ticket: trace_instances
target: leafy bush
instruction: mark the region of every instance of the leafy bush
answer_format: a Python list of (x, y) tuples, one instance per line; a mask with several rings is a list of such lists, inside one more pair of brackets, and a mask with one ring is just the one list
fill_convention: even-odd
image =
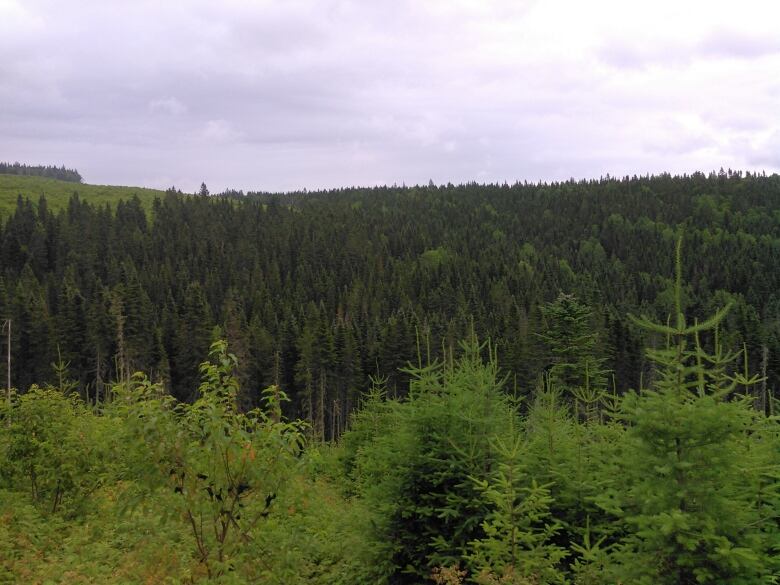
[(0, 458), (3, 462), (0, 472), (4, 485), (11, 489), (28, 491), (32, 501), (43, 510), (54, 513), (63, 511), (72, 514), (82, 513), (92, 494), (102, 485), (111, 466), (109, 458), (107, 421), (96, 415), (75, 395), (66, 396), (60, 390), (33, 386), (26, 394), (12, 394), (11, 403), (3, 402), (0, 426)]
[(192, 404), (178, 403), (143, 376), (136, 376), (128, 386), (118, 390), (114, 413), (124, 421), (125, 431), (123, 442), (129, 474), (143, 489), (136, 493), (135, 503), (157, 490), (163, 490), (176, 495), (174, 512), (185, 520), (193, 538), (198, 561), (205, 577), (226, 580), (228, 575), (246, 555), (250, 543), (257, 539), (281, 490), (296, 470), (303, 444), (301, 423), (282, 421), (280, 403), (285, 397), (278, 388), (272, 387), (263, 392), (268, 411), (258, 409), (242, 414), (235, 403), (239, 386), (234, 373), (236, 357), (228, 353), (226, 342), (216, 342), (211, 349), (212, 361), (201, 364), (202, 383), (199, 388), (200, 397)]

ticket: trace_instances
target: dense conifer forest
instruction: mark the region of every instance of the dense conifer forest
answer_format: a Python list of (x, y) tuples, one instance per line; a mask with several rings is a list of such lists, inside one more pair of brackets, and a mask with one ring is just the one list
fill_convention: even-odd
[(780, 580), (780, 438), (776, 415), (780, 374), (780, 177), (724, 171), (707, 175), (633, 177), (540, 184), (391, 187), (277, 194), (184, 195), (172, 189), (145, 210), (138, 197), (98, 207), (75, 195), (56, 213), (46, 197), (20, 193), (14, 210), (0, 224), (0, 315), (10, 322), (11, 390), (0, 411), (0, 582), (212, 583), (757, 584)]
[[(12, 319), (12, 384), (20, 389), (58, 379), (52, 362), (64, 362), (81, 395), (93, 401), (105, 394), (105, 386), (138, 370), (147, 372), (180, 400), (194, 399), (198, 366), (214, 339), (226, 337), (239, 361), (239, 377), (247, 389), (277, 383), (292, 398), (288, 414), (307, 418), (328, 439), (336, 437), (372, 376), (385, 378), (393, 396), (406, 394), (409, 377), (399, 370), (415, 358), (418, 339), (430, 344), (434, 357), (453, 350), (472, 330), (495, 345), (501, 370), (526, 395), (554, 358), (544, 336), (551, 323), (543, 307), (565, 293), (589, 309), (588, 325), (596, 335), (592, 349), (619, 393), (638, 386), (651, 369), (642, 352), (649, 339), (626, 315), (644, 313), (663, 321), (670, 312), (673, 249), (679, 224), (686, 224), (685, 300), (691, 314), (704, 315), (731, 301), (735, 306), (721, 329), (729, 348), (747, 348), (751, 371), (767, 376), (756, 398), (768, 407), (767, 395), (780, 384), (780, 177), (720, 173), (685, 177), (664, 176), (539, 185), (469, 185), (438, 187), (351, 189), (327, 192), (223, 197), (164, 196), (147, 214), (135, 197), (112, 208), (93, 206), (73, 194), (66, 209), (53, 214), (45, 197), (21, 197), (0, 230), (0, 315)], [(256, 394), (241, 397), (248, 407), (258, 405)]]

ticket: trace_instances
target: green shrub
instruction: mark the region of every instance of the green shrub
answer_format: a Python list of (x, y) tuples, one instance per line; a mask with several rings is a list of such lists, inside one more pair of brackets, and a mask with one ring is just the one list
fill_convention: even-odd
[(0, 456), (3, 462), (0, 472), (4, 485), (10, 489), (28, 492), (32, 501), (44, 511), (76, 514), (84, 511), (90, 497), (104, 482), (111, 466), (109, 458), (107, 421), (96, 415), (75, 395), (67, 396), (57, 389), (33, 386), (26, 394), (12, 394), (11, 404), (4, 403), (0, 435)]
[(202, 383), (199, 387), (199, 397), (193, 404), (179, 403), (142, 376), (136, 376), (128, 387), (118, 389), (114, 412), (124, 423), (123, 446), (127, 452), (126, 462), (130, 478), (143, 488), (136, 497), (143, 498), (159, 489), (176, 495), (173, 512), (185, 521), (193, 538), (196, 556), (204, 577), (232, 583), (236, 567), (246, 559), (250, 545), (262, 532), (276, 500), (285, 483), (295, 474), (303, 444), (301, 423), (282, 421), (280, 403), (285, 397), (278, 388), (272, 387), (263, 392), (268, 411), (258, 409), (245, 413), (239, 411), (236, 403), (239, 387), (234, 371), (237, 364), (235, 356), (228, 353), (226, 342), (216, 342), (211, 349), (212, 361), (201, 364)]

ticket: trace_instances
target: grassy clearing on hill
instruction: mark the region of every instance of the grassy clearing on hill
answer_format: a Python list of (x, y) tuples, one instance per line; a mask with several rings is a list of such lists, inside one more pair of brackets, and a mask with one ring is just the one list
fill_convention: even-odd
[(41, 194), (45, 195), (50, 209), (56, 211), (66, 208), (69, 200), (73, 193), (77, 192), (82, 199), (100, 207), (107, 203), (113, 208), (119, 200), (129, 200), (136, 194), (141, 201), (143, 207), (149, 214), (155, 197), (162, 197), (165, 193), (159, 190), (135, 187), (81, 184), (42, 177), (0, 174), (0, 216), (6, 216), (15, 210), (18, 195), (29, 197), (33, 202), (37, 202)]

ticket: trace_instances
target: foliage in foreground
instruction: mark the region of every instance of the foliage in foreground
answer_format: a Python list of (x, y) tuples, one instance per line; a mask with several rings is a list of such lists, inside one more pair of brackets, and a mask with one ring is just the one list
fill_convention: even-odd
[[(777, 421), (753, 409), (750, 387), (761, 380), (740, 372), (739, 353), (725, 351), (717, 333), (728, 306), (703, 323), (686, 324), (681, 292), (680, 249), (678, 243), (674, 325), (665, 325), (637, 318), (637, 325), (666, 338), (664, 345), (647, 353), (656, 366), (654, 384), (618, 399), (598, 387), (606, 381), (587, 376), (590, 335), (571, 336), (572, 329), (559, 329), (556, 347), (579, 343), (579, 350), (566, 352), (578, 359), (557, 362), (549, 377), (558, 379), (538, 389), (533, 404), (523, 412), (502, 393), (493, 355), (485, 365), (479, 358), (480, 346), (466, 344), (463, 359), (454, 364), (435, 364), (410, 370), (413, 381), (408, 400), (383, 400), (377, 392), (357, 416), (343, 443), (344, 462), (353, 487), (380, 519), (375, 528), (377, 541), (389, 543), (385, 552), (392, 583), (419, 583), (429, 578), (439, 583), (530, 584), (555, 583), (726, 584), (771, 583), (780, 578), (778, 519), (780, 454)], [(566, 298), (548, 312), (581, 314)], [(568, 366), (573, 363), (584, 364), (584, 377)], [(710, 351), (705, 348), (702, 336), (712, 334)]]
[[(407, 397), (392, 397), (378, 381), (337, 447), (307, 445), (303, 438), (313, 433), (301, 422), (284, 420), (280, 406), (285, 397), (276, 386), (265, 390), (262, 409), (241, 411), (236, 359), (221, 341), (212, 346), (211, 360), (200, 365), (201, 383), (193, 403), (178, 402), (140, 374), (111, 391), (112, 401), (97, 410), (57, 388), (34, 388), (3, 403), (0, 420), (0, 582), (50, 583), (266, 583), (543, 585), (664, 584), (739, 585), (777, 583), (780, 579), (780, 438), (776, 419), (754, 409), (750, 387), (761, 380), (749, 376), (738, 352), (728, 351), (717, 333), (728, 307), (701, 323), (686, 321), (679, 267), (674, 291), (675, 315), (668, 325), (641, 318), (636, 323), (658, 337), (648, 356), (656, 365), (650, 386), (618, 398), (607, 391), (599, 360), (590, 334), (552, 327), (548, 341), (557, 359), (527, 405), (507, 388), (492, 347), (470, 338), (460, 354), (406, 368), (412, 381)], [(547, 309), (553, 318), (582, 320), (583, 310), (572, 299), (560, 298)]]
[(266, 408), (243, 413), (236, 408), (237, 381), (233, 374), (236, 362), (222, 341), (212, 346), (212, 360), (201, 365), (200, 397), (192, 404), (178, 403), (141, 375), (113, 390), (114, 401), (99, 412), (88, 407), (76, 396), (66, 396), (56, 388), (36, 389), (3, 403), (0, 424), (0, 458), (3, 464), (0, 505), (0, 582), (126, 583), (161, 582), (188, 583), (348, 583), (368, 565), (362, 532), (368, 516), (360, 505), (347, 502), (317, 470), (322, 464), (316, 450), (303, 451), (303, 425), (282, 419), (279, 402), (285, 397), (276, 387), (266, 390)]

